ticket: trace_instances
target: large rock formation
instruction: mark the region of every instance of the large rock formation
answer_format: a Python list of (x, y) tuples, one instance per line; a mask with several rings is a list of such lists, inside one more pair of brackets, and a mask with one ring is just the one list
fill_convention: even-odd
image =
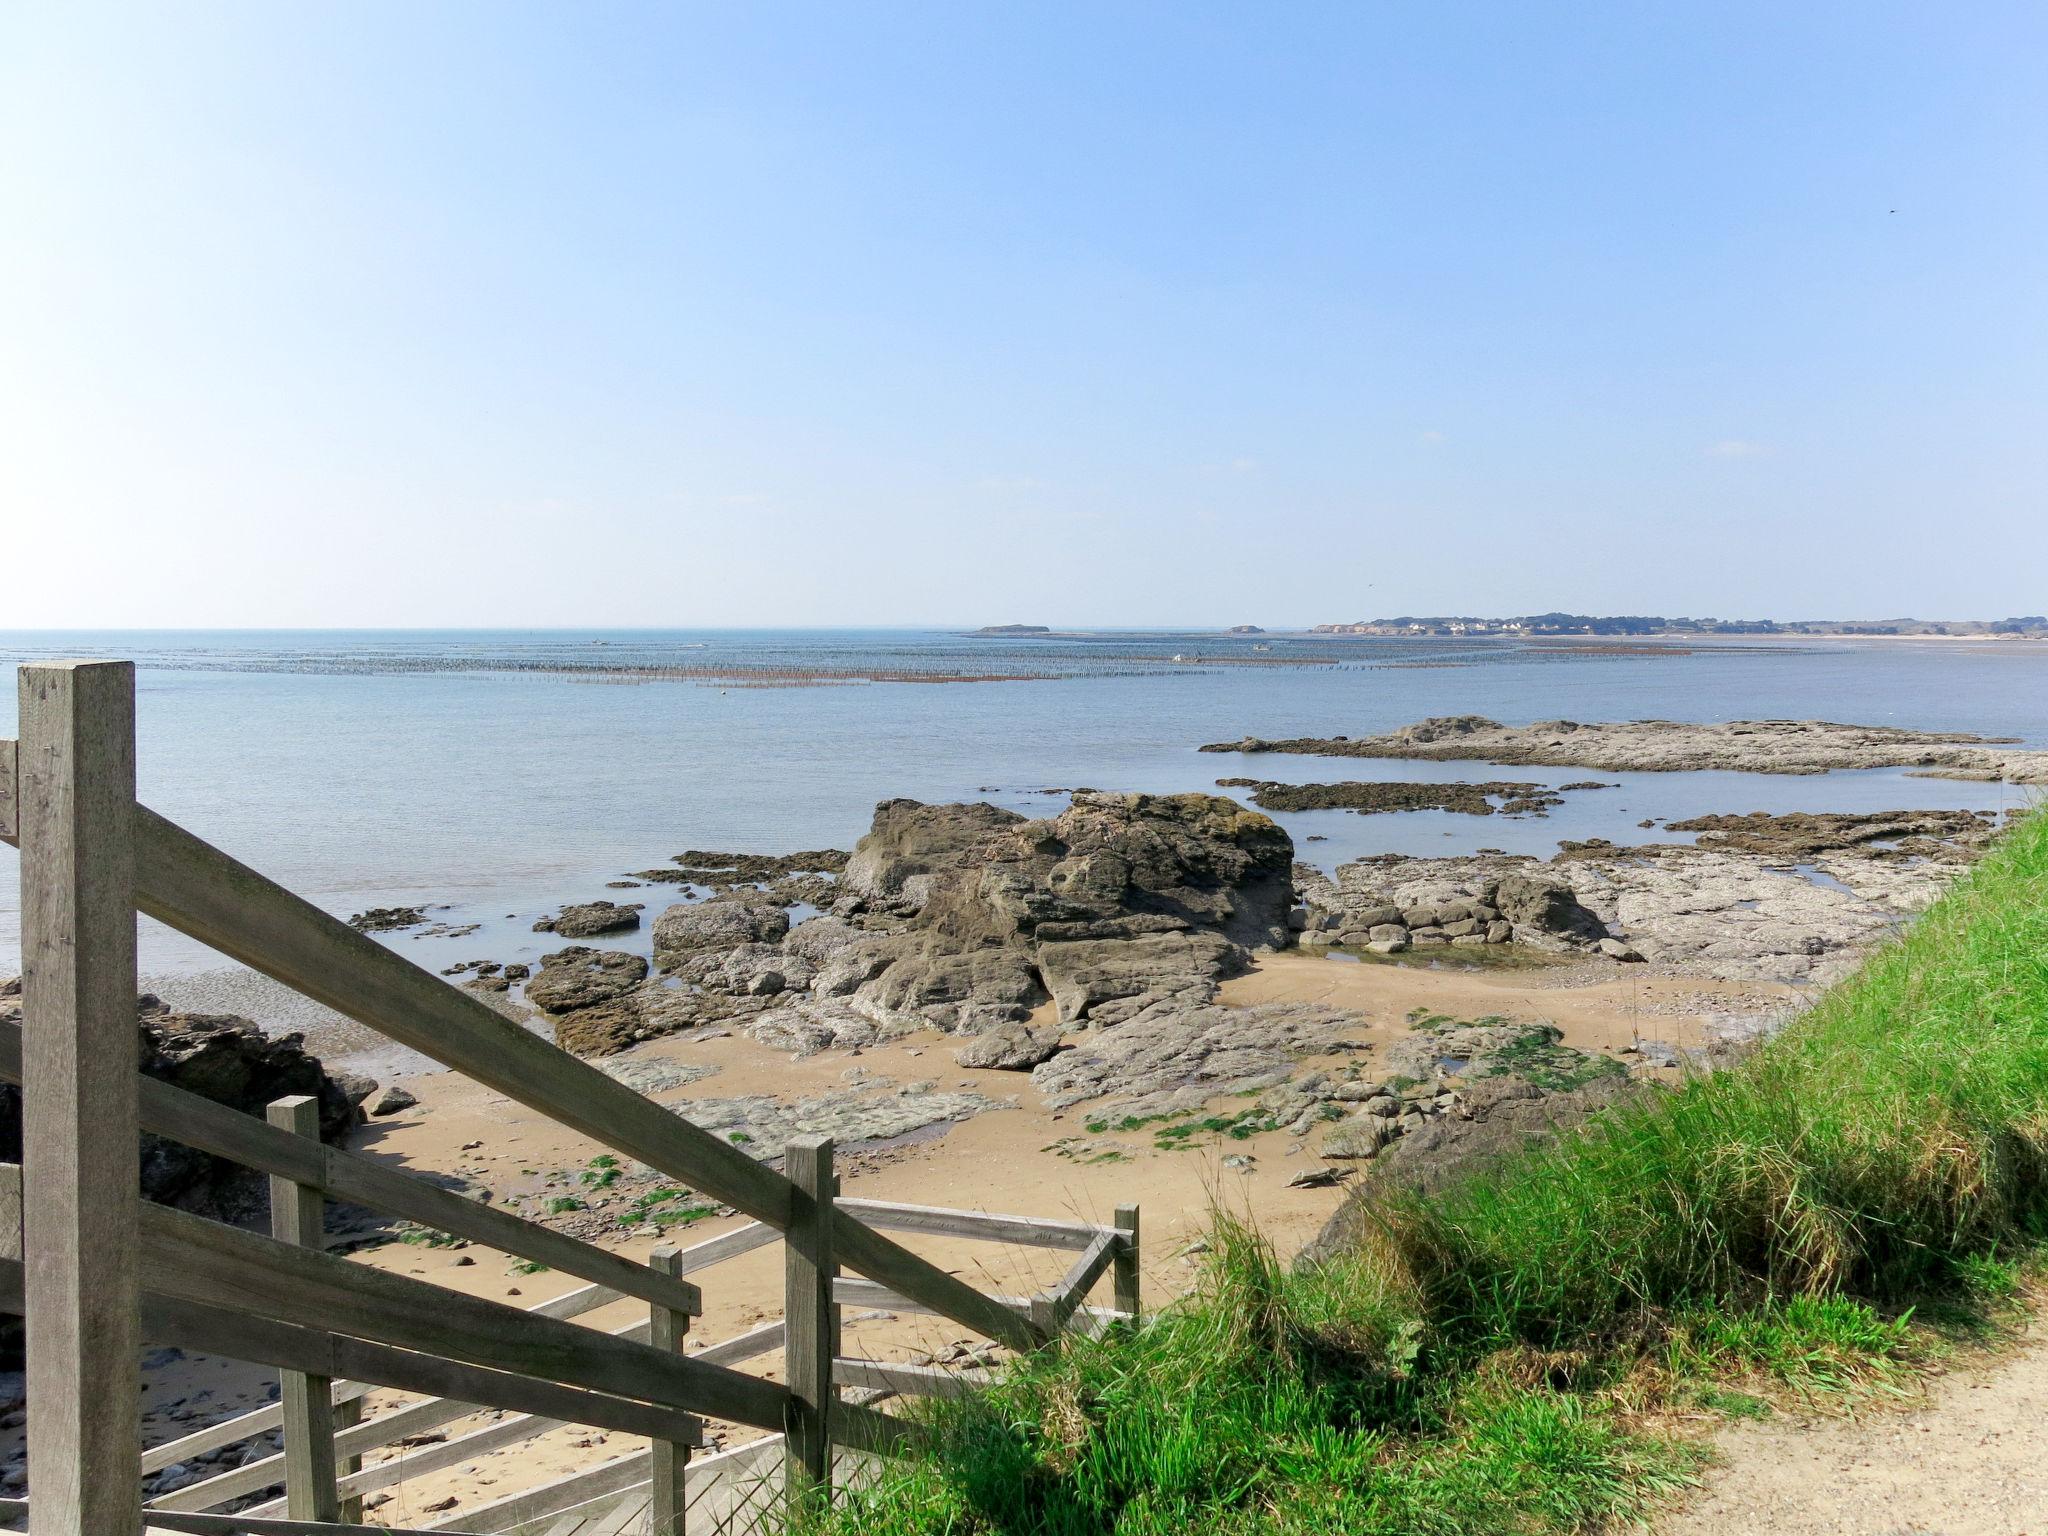
[[(846, 861), (833, 911), (790, 927), (787, 911), (757, 891), (742, 890), (666, 909), (653, 925), (657, 977), (633, 955), (574, 947), (552, 954), (526, 989), (527, 1000), (557, 1017), (556, 1039), (571, 1050), (600, 1055), (660, 1034), (729, 1021), (764, 1020), (764, 1030), (799, 1041), (845, 1032), (844, 1009), (885, 1031), (933, 1026), (970, 1034), (1020, 1020), (1051, 998), (1063, 1024), (1117, 1022), (1165, 1002), (1197, 1007), (1211, 1000), (1221, 979), (1247, 966), (1251, 949), (1287, 945), (1293, 892), (1292, 841), (1271, 819), (1218, 796), (1083, 793), (1057, 818), (1034, 821), (987, 804), (934, 805), (895, 799), (878, 805), (872, 829)], [(829, 1027), (786, 1012), (802, 994), (833, 1007)]]
[(1219, 980), (1246, 965), (1250, 948), (1285, 946), (1292, 895), (1292, 840), (1269, 818), (1217, 796), (1081, 793), (1057, 819), (1030, 821), (988, 805), (928, 806), (901, 800), (883, 803), (842, 878), (850, 892), (910, 918), (901, 932), (847, 942), (820, 970), (817, 990), (851, 993), (857, 1005), (884, 1019), (910, 1014), (967, 1033), (1021, 1018), (1050, 995), (1063, 1023), (1123, 1019), (1164, 998), (1206, 1002)]

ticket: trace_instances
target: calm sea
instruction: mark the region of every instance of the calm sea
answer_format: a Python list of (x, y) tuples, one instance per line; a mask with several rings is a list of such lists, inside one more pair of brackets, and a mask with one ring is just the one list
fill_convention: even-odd
[[(151, 805), (338, 914), (394, 903), (448, 903), (442, 919), (485, 926), (461, 940), (392, 940), (423, 960), (526, 957), (552, 941), (529, 932), (532, 918), (688, 848), (766, 851), (852, 846), (880, 798), (983, 799), (1032, 814), (1054, 813), (1071, 787), (1176, 791), (1212, 788), (1217, 777), (1432, 779), (1483, 776), (1558, 783), (1590, 777), (1585, 771), (1198, 755), (1200, 743), (1237, 737), (1374, 733), (1429, 715), (1473, 712), (1516, 723), (1539, 719), (1807, 717), (2008, 735), (2048, 747), (2048, 647), (2030, 644), (1891, 642), (1604, 647), (1173, 633), (1022, 640), (911, 631), (0, 633), (0, 662), (85, 654), (138, 661), (141, 796)], [(1601, 775), (1621, 788), (1580, 794), (1544, 819), (1316, 812), (1282, 816), (1303, 855), (1325, 866), (1369, 852), (1553, 851), (1559, 838), (1641, 839), (1638, 821), (1711, 811), (2016, 805), (2027, 792), (1878, 772), (1790, 778), (1737, 774)], [(145, 923), (143, 968), (163, 975), (215, 964), (198, 946)], [(16, 858), (0, 847), (0, 972), (19, 954)], [(15, 690), (0, 687), (0, 734), (14, 734)], [(670, 901), (672, 887), (617, 896)], [(863, 681), (963, 677), (1004, 681)]]

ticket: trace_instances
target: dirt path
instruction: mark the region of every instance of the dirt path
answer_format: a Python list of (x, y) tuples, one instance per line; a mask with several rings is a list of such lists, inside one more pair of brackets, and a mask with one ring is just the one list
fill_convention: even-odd
[(2037, 1319), (2021, 1349), (1985, 1366), (1959, 1370), (1935, 1381), (1926, 1400), (1901, 1413), (1873, 1412), (1855, 1420), (1802, 1424), (1786, 1419), (1730, 1427), (1715, 1438), (1726, 1464), (1711, 1474), (1699, 1501), (1655, 1526), (1657, 1536), (1988, 1536), (2048, 1536), (2048, 1329)]

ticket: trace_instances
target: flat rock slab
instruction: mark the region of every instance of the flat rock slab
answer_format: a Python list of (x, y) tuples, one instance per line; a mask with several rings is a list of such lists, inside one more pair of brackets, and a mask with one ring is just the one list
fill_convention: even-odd
[(1354, 1013), (1317, 1004), (1275, 1003), (1242, 1008), (1208, 1004), (1184, 1007), (1165, 1004), (1125, 1022), (1092, 1031), (1081, 1043), (1035, 1068), (1031, 1080), (1055, 1109), (1114, 1094), (1150, 1100), (1173, 1100), (1176, 1107), (1192, 1107), (1219, 1095), (1259, 1091), (1287, 1081), (1303, 1058), (1353, 1047), (1366, 1022)]
[(799, 999), (757, 1016), (744, 1025), (745, 1033), (762, 1045), (802, 1058), (830, 1049), (859, 1049), (908, 1031), (879, 1024), (843, 998)]
[(597, 1062), (600, 1071), (638, 1092), (649, 1095), (674, 1089), (716, 1075), (722, 1069), (712, 1064), (678, 1062), (664, 1059), (621, 1056)]
[(1013, 1103), (966, 1092), (940, 1092), (916, 1083), (892, 1090), (854, 1089), (786, 1103), (768, 1095), (690, 1100), (668, 1107), (702, 1128), (724, 1137), (764, 1162), (780, 1157), (790, 1139), (802, 1135), (830, 1136), (843, 1148), (902, 1137), (940, 1125), (967, 1120), (983, 1113), (1015, 1107)]
[(1658, 720), (1599, 723), (1554, 720), (1517, 728), (1478, 715), (1430, 718), (1382, 736), (1270, 740), (1254, 738), (1202, 746), (1204, 752), (1286, 753), (1378, 759), (1467, 760), (1513, 765), (1576, 766), (1612, 771), (1679, 771), (1724, 770), (1805, 775), (1844, 769), (1903, 767), (1924, 770), (1928, 776), (2039, 784), (2048, 782), (2048, 752), (2018, 750), (2009, 739), (1818, 721), (1743, 721), (1698, 724)]

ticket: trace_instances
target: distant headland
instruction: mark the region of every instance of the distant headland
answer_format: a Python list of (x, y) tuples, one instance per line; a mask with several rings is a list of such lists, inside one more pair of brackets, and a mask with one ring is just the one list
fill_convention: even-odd
[(1552, 612), (1508, 618), (1465, 616), (1406, 616), (1314, 625), (1308, 633), (1323, 635), (1444, 636), (1475, 635), (1504, 637), (1610, 635), (1614, 636), (1707, 635), (1880, 636), (2010, 636), (2048, 638), (2048, 617), (2037, 615), (1991, 620), (1925, 620), (1915, 619), (1778, 621), (1766, 619), (1734, 620), (1634, 615), (1604, 616)]

